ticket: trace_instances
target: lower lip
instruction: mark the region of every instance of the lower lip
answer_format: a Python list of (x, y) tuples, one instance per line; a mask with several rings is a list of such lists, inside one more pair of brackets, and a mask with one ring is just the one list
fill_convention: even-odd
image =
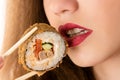
[[(81, 28), (87, 30), (88, 32), (84, 34), (75, 36), (70, 38), (71, 37), (67, 37), (63, 35), (63, 36), (66, 40), (68, 43), (69, 47), (74, 47), (81, 44), (92, 32), (92, 30), (82, 27), (79, 25), (77, 25), (72, 23), (68, 23), (66, 24), (61, 26), (58, 28), (63, 28), (63, 31), (68, 30), (74, 28)], [(60, 33), (62, 34), (61, 31)]]

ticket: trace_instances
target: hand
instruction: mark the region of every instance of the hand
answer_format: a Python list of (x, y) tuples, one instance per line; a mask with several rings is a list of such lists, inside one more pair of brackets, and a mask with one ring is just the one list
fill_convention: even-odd
[(4, 62), (2, 57), (0, 55), (0, 70), (3, 66)]

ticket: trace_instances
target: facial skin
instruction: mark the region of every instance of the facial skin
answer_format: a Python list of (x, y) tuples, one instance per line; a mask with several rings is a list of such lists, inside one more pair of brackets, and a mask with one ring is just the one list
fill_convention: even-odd
[(91, 29), (93, 30), (92, 34), (87, 37), (82, 43), (75, 47), (71, 47), (69, 50), (68, 55), (71, 59), (76, 65), (85, 67), (90, 66), (94, 66), (104, 61), (109, 59), (114, 55), (119, 55), (120, 49), (120, 0), (43, 0), (44, 2), (44, 6), (47, 17), (51, 25), (54, 26), (58, 31), (59, 26), (64, 24), (67, 23), (73, 23), (78, 24), (89, 29)]

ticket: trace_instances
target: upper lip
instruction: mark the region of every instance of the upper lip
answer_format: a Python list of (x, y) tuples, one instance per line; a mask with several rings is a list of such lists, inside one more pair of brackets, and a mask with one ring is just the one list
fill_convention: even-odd
[[(75, 37), (79, 37), (81, 35), (85, 35), (85, 34), (89, 35), (92, 31), (92, 30), (84, 27), (77, 24), (71, 23), (67, 23), (63, 25), (60, 25), (59, 27), (59, 31), (60, 33), (68, 42), (74, 40)], [(68, 35), (71, 34), (73, 35), (72, 37)], [(77, 33), (79, 35), (76, 35)], [(74, 31), (75, 30), (77, 31)], [(84, 36), (84, 38), (85, 38), (85, 37)], [(75, 35), (74, 35), (74, 34), (75, 34)]]

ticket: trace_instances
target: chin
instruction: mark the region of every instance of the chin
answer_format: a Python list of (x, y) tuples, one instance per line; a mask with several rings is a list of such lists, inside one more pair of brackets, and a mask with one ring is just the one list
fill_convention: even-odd
[(72, 62), (76, 65), (80, 67), (92, 67), (99, 63), (100, 62), (95, 62), (86, 60), (82, 61), (76, 61), (72, 60)]
[[(81, 54), (77, 53), (79, 54), (74, 54), (72, 55), (68, 54), (68, 55), (74, 64), (81, 67), (92, 67), (97, 65), (105, 61), (108, 57), (109, 56), (100, 54), (99, 55), (97, 54), (91, 54), (93, 53), (85, 54)], [(87, 56), (86, 57), (86, 55), (87, 55)]]

